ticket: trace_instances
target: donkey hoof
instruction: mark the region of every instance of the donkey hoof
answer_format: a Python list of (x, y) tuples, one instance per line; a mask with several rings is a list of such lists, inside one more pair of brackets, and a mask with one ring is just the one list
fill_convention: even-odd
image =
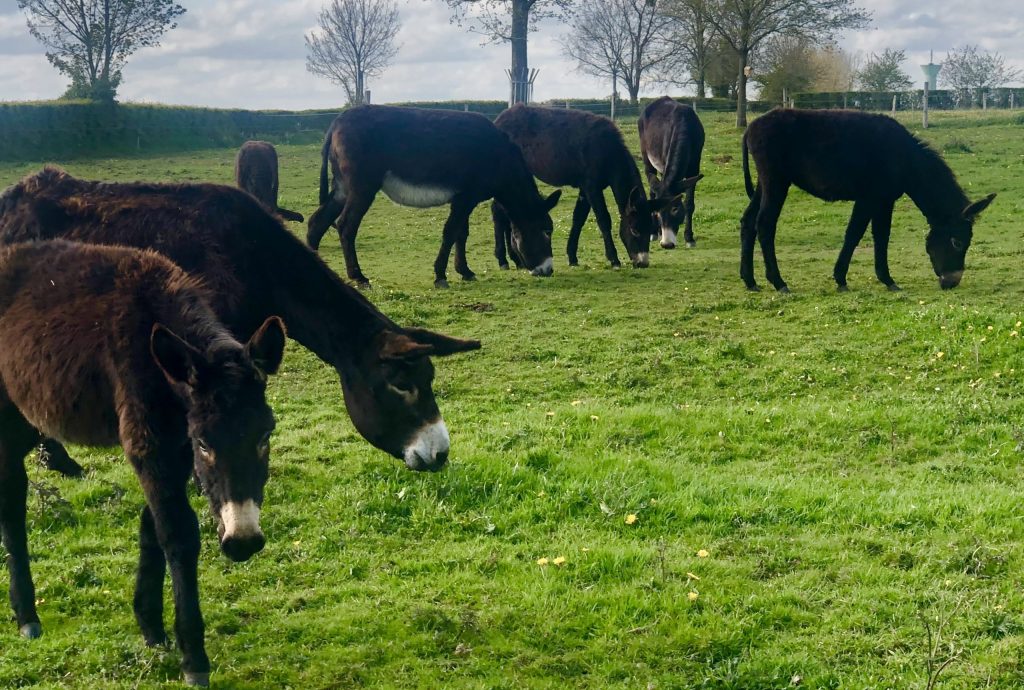
[(840, 284), (838, 285), (837, 286), (837, 291), (842, 293), (849, 292), (850, 290), (847, 284)]
[(500, 263), (499, 265), (499, 269), (505, 271), (510, 270), (509, 264), (505, 263)]
[(790, 294), (791, 292), (787, 285), (783, 284), (782, 286), (777, 288), (777, 291), (781, 294)]
[(577, 259), (569, 259), (568, 262), (568, 266), (571, 267), (578, 267), (579, 263)]
[(616, 270), (621, 268), (621, 264), (619, 261), (615, 261), (610, 263), (610, 265), (612, 269), (616, 269)]
[(746, 289), (750, 292), (761, 292), (761, 287), (755, 283), (754, 283), (746, 285)]
[(695, 248), (696, 246), (696, 241), (694, 240), (690, 240), (686, 241), (686, 247), (689, 248)]
[(357, 288), (363, 290), (371, 289), (371, 284), (369, 280), (364, 278), (359, 280), (358, 278), (354, 281)]
[(37, 621), (33, 622), (30, 622), (20, 626), (19, 631), (22, 637), (29, 639), (38, 639), (42, 634), (42, 629), (41, 624)]
[(441, 289), (445, 289), (449, 288), (449, 282), (445, 279), (437, 279), (434, 284), (435, 288)]
[(189, 672), (185, 671), (184, 674), (185, 684), (194, 687), (210, 687), (210, 673)]
[(890, 283), (892, 284), (887, 285), (887, 289), (891, 292), (900, 292), (903, 290), (902, 289), (899, 285), (895, 283)]
[(470, 273), (461, 276), (464, 281), (471, 282), (476, 280), (476, 276), (474, 273)]

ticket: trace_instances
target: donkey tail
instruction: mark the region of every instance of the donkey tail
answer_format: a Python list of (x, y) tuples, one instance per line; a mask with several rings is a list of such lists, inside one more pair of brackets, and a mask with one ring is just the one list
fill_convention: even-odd
[(329, 186), (328, 175), (328, 169), (330, 146), (332, 138), (331, 133), (331, 129), (329, 129), (322, 147), (322, 161), (320, 173), (320, 179), (319, 200), (321, 206), (328, 202), (330, 195), (328, 187)]
[(748, 199), (752, 199), (755, 192), (750, 173), (748, 146), (746, 132), (745, 132), (742, 139), (742, 160), (745, 186)]

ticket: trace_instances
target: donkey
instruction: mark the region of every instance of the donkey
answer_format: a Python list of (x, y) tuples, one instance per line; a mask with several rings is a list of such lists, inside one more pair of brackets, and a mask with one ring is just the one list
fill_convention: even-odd
[(550, 237), (553, 228), (549, 212), (558, 202), (560, 190), (543, 199), (519, 149), (485, 117), (474, 113), (369, 105), (345, 110), (329, 127), (323, 147), (320, 181), (320, 206), (309, 219), (307, 241), (315, 250), (332, 222), (337, 222), (349, 279), (368, 287), (369, 282), (359, 267), (354, 242), (361, 222), (380, 189), (396, 204), (420, 208), (450, 204), (450, 214), (444, 226), (442, 244), (434, 266), (436, 287), (447, 287), (446, 268), (454, 245), (456, 271), (467, 281), (476, 277), (467, 264), (465, 250), (471, 212), (480, 203), (494, 197), (507, 211), (513, 224), (512, 237), (518, 251), (533, 275), (550, 276), (553, 271)]
[[(400, 459), (412, 470), (440, 470), (447, 462), (450, 440), (432, 389), (434, 368), (429, 358), (479, 349), (480, 341), (453, 338), (419, 328), (401, 328), (376, 309), (359, 291), (347, 285), (251, 196), (235, 188), (209, 184), (115, 184), (79, 180), (55, 168), (46, 168), (0, 193), (0, 244), (39, 239), (62, 238), (103, 245), (120, 245), (155, 249), (211, 287), (211, 305), (218, 318), (240, 339), (245, 340), (272, 314), (281, 315), (292, 337), (338, 371), (347, 408), (356, 429), (374, 446)], [(50, 467), (67, 472), (80, 471), (57, 443), (46, 443)]]
[[(688, 248), (697, 246), (691, 225), (695, 206), (695, 184), (703, 177), (700, 173), (700, 164), (705, 138), (705, 131), (696, 113), (691, 107), (664, 96), (647, 105), (638, 121), (638, 127), (642, 158), (651, 192), (652, 199), (668, 199), (672, 201), (657, 213), (661, 231), (660, 247), (667, 249), (675, 249), (680, 225), (685, 222), (684, 239)], [(685, 203), (680, 199), (685, 192)]]
[[(494, 124), (520, 148), (531, 173), (545, 183), (556, 186), (571, 186), (579, 190), (567, 246), (569, 266), (578, 266), (577, 251), (581, 230), (592, 208), (604, 241), (606, 258), (616, 268), (621, 266), (611, 234), (612, 224), (603, 191), (610, 186), (620, 214), (619, 236), (635, 268), (646, 268), (649, 264), (649, 241), (653, 231), (652, 214), (668, 207), (668, 199), (648, 202), (634, 158), (626, 147), (620, 131), (610, 119), (582, 111), (529, 106), (518, 104), (500, 114)], [(503, 206), (494, 200), (491, 211), (495, 222), (495, 255), (501, 268), (507, 269), (506, 247), (511, 248), (511, 226)], [(518, 266), (518, 257), (511, 251)]]
[(233, 561), (245, 561), (263, 548), (265, 540), (259, 524), (274, 418), (265, 400), (266, 378), (278, 370), (286, 343), (283, 323), (274, 316), (266, 320), (243, 346), (218, 321), (207, 304), (204, 284), (155, 252), (57, 241), (26, 243), (0, 248), (0, 529), (8, 557), (11, 604), (22, 636), (32, 639), (41, 635), (27, 550), (25, 456), (42, 434), (85, 445), (105, 447), (120, 442), (141, 484), (146, 503), (141, 515), (134, 612), (147, 645), (165, 644), (162, 583), (169, 566), (175, 607), (175, 631), (187, 683), (208, 686), (210, 665), (204, 646), (204, 626), (199, 604), (197, 565), (200, 548), (199, 522), (188, 500), (187, 484), (195, 472), (217, 521), (221, 551)]
[(278, 195), (279, 181), (277, 152), (273, 145), (264, 141), (247, 141), (240, 148), (236, 157), (235, 176), (237, 186), (253, 195), (269, 209), (286, 220), (304, 222), (304, 216), (300, 213), (282, 208), (278, 204)]
[[(855, 203), (833, 274), (839, 291), (847, 290), (847, 273), (853, 252), (871, 222), (876, 277), (892, 291), (900, 289), (889, 272), (888, 249), (894, 203), (906, 193), (924, 215), (930, 228), (925, 245), (941, 289), (955, 288), (961, 281), (976, 219), (994, 200), (996, 193), (971, 203), (940, 155), (889, 116), (850, 111), (810, 111), (775, 109), (753, 121), (744, 134), (742, 145), (745, 185), (750, 202), (741, 219), (741, 276), (749, 290), (759, 290), (753, 275), (753, 251), (755, 236), (761, 245), (767, 279), (780, 292), (790, 291), (779, 271), (774, 248), (777, 222), (791, 183), (825, 201), (851, 200)], [(758, 175), (756, 190), (752, 183), (748, 156), (753, 155)]]

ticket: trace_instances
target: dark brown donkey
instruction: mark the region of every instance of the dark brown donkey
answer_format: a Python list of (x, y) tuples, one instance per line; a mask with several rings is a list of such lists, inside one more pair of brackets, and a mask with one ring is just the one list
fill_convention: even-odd
[[(700, 164), (705, 138), (704, 129), (695, 111), (691, 107), (664, 96), (650, 103), (643, 111), (638, 121), (638, 127), (642, 157), (651, 193), (652, 199), (669, 199), (670, 203), (659, 210), (658, 218), (661, 229), (661, 246), (666, 249), (675, 249), (680, 225), (685, 222), (684, 239), (688, 247), (694, 247), (696, 243), (692, 228), (693, 215), (695, 207), (695, 184), (701, 179)], [(681, 198), (685, 192), (685, 203)]]
[(370, 283), (359, 268), (354, 241), (361, 222), (380, 189), (396, 204), (420, 208), (450, 204), (450, 214), (444, 226), (442, 244), (434, 266), (436, 287), (447, 287), (446, 271), (451, 249), (455, 248), (455, 270), (467, 281), (475, 278), (466, 261), (465, 250), (471, 212), (481, 202), (494, 198), (506, 208), (513, 224), (512, 239), (532, 274), (546, 276), (553, 272), (550, 238), (552, 227), (549, 211), (558, 203), (559, 190), (546, 199), (541, 196), (518, 148), (484, 116), (465, 112), (382, 106), (361, 106), (344, 111), (330, 126), (323, 146), (320, 185), (320, 206), (309, 219), (307, 241), (315, 250), (329, 227), (336, 219), (349, 278), (365, 286)]
[[(634, 266), (644, 268), (649, 265), (649, 243), (652, 232), (652, 214), (668, 202), (648, 202), (636, 163), (615, 124), (607, 118), (578, 110), (532, 107), (519, 104), (500, 114), (494, 124), (520, 148), (532, 174), (549, 185), (571, 186), (579, 190), (567, 246), (569, 266), (578, 265), (577, 250), (581, 230), (592, 208), (604, 241), (606, 258), (614, 268), (621, 266), (612, 236), (612, 223), (603, 192), (610, 186), (620, 214), (619, 236)], [(495, 225), (495, 255), (501, 268), (507, 268), (506, 248), (512, 249), (510, 223), (504, 207), (497, 199), (491, 206)], [(516, 263), (521, 264), (516, 251), (510, 251)]]
[(304, 216), (297, 212), (282, 208), (278, 204), (279, 178), (277, 152), (273, 145), (264, 141), (247, 141), (240, 148), (236, 157), (235, 177), (237, 186), (253, 195), (270, 210), (288, 221), (304, 222)]
[(121, 444), (141, 484), (146, 502), (141, 517), (134, 611), (147, 645), (164, 644), (163, 589), (166, 568), (170, 568), (175, 614), (174, 628), (187, 683), (208, 686), (210, 665), (205, 649), (197, 577), (200, 536), (197, 517), (189, 502), (187, 485), (194, 471), (207, 496), (217, 522), (221, 550), (234, 561), (245, 561), (264, 547), (258, 518), (268, 475), (269, 439), (275, 420), (265, 401), (266, 375), (276, 373), (285, 347), (284, 325), (275, 317), (268, 318), (244, 347), (220, 324), (206, 302), (207, 292), (202, 283), (156, 252), (58, 241), (29, 243), (0, 248), (0, 526), (10, 574), (10, 599), (22, 636), (36, 638), (42, 631), (35, 605), (26, 534), (27, 477), (23, 458), (43, 434), (92, 447)]
[[(806, 111), (778, 108), (752, 121), (743, 138), (743, 162), (746, 190), (751, 200), (741, 220), (741, 277), (749, 290), (758, 290), (753, 273), (753, 249), (756, 236), (763, 252), (767, 280), (781, 293), (789, 290), (779, 271), (775, 253), (776, 225), (791, 184), (826, 201), (850, 200), (855, 202), (841, 251), (833, 270), (838, 289), (847, 290), (847, 273), (853, 252), (871, 222), (874, 242), (875, 276), (891, 290), (900, 290), (888, 271), (888, 247), (894, 203), (906, 193), (924, 215), (930, 227), (925, 246), (942, 289), (954, 288), (961, 280), (976, 218), (995, 199), (995, 193), (971, 203), (941, 156), (888, 116), (849, 111)], [(758, 175), (756, 190), (751, 181), (748, 156), (753, 155)]]
[[(282, 316), (292, 337), (338, 371), (348, 411), (357, 430), (375, 446), (403, 460), (413, 470), (438, 470), (447, 463), (449, 438), (432, 390), (434, 368), (429, 358), (480, 348), (480, 341), (455, 339), (422, 329), (400, 327), (378, 311), (363, 295), (351, 288), (250, 196), (236, 188), (207, 184), (110, 184), (80, 180), (51, 167), (21, 181), (0, 195), (0, 243), (59, 237), (93, 243), (153, 248), (211, 287), (211, 304), (219, 319), (240, 339), (247, 339), (270, 314)], [(65, 458), (62, 448), (50, 443), (52, 451)]]

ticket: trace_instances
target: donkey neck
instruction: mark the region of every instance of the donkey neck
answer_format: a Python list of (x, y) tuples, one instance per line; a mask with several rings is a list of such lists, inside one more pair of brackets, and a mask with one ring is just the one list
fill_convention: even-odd
[(948, 166), (937, 153), (923, 144), (919, 144), (910, 157), (907, 184), (907, 193), (930, 223), (939, 222), (960, 216), (970, 202)]
[(298, 240), (288, 234), (272, 250), (261, 253), (271, 265), (266, 266), (262, 272), (274, 281), (270, 291), (270, 311), (279, 315), (284, 319), (290, 337), (309, 349), (321, 359), (337, 368), (353, 360), (356, 351), (384, 328), (399, 328), (374, 307), (365, 297), (335, 274), (322, 260), (300, 244)]
[(613, 163), (613, 167), (609, 175), (610, 185), (621, 217), (625, 215), (626, 209), (630, 196), (634, 189), (638, 189), (642, 197), (645, 193), (639, 171), (630, 152), (623, 144), (617, 161)]

